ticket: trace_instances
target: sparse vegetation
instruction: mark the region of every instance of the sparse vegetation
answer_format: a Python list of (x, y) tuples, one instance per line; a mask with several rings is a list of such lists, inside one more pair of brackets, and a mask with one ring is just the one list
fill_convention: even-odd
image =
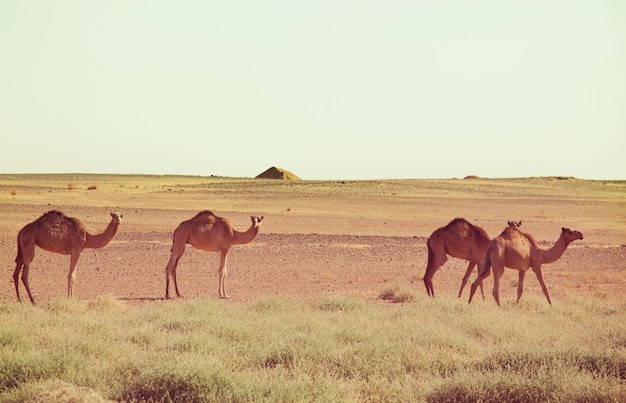
[(415, 293), (409, 289), (399, 286), (395, 286), (384, 290), (378, 295), (380, 299), (389, 301), (397, 303), (412, 302), (415, 298)]
[[(304, 291), (306, 298), (266, 297), (220, 301), (205, 290), (198, 294), (210, 298), (128, 303), (110, 296), (73, 300), (43, 296), (36, 307), (14, 302), (10, 273), (4, 278), (5, 296), (0, 306), (0, 402), (51, 401), (252, 401), (415, 402), (495, 401), (626, 402), (626, 303), (620, 297), (624, 282), (623, 262), (618, 254), (588, 280), (586, 268), (568, 271), (573, 262), (549, 274), (559, 298), (550, 307), (539, 291), (526, 296), (517, 306), (511, 289), (499, 308), (490, 296), (471, 305), (455, 297), (461, 273), (450, 274), (454, 291), (440, 293), (435, 300), (426, 297), (421, 280), (425, 263), (425, 251), (407, 251), (415, 261), (408, 263), (373, 248), (367, 239), (351, 241), (342, 246), (325, 236), (315, 250), (322, 252), (309, 273), (284, 263), (277, 266), (294, 279), (293, 288), (312, 286), (300, 279), (317, 278), (316, 293)], [(593, 235), (582, 248), (612, 246), (623, 238), (626, 182), (551, 178), (352, 181), (268, 181), (239, 178), (178, 176), (60, 175), (1, 175), (5, 265), (9, 269), (15, 256), (15, 235), (20, 227), (49, 208), (68, 207), (99, 224), (100, 212), (113, 206), (134, 213), (121, 248), (110, 255), (135, 262), (136, 257), (170, 247), (172, 224), (160, 218), (208, 208), (240, 215), (266, 213), (275, 232), (332, 234), (341, 243), (345, 233), (352, 237), (383, 236), (390, 243), (412, 236), (416, 247), (424, 247), (425, 236), (457, 214), (480, 219), (496, 228), (510, 218), (527, 219), (549, 235), (566, 220)], [(382, 262), (412, 272), (405, 283), (386, 271), (378, 271), (377, 285), (371, 286), (369, 270)], [(367, 262), (341, 284), (343, 269), (351, 256), (363, 256)], [(117, 270), (119, 260), (98, 256), (98, 265), (84, 266), (100, 273)], [(132, 234), (150, 233), (150, 239), (135, 253)], [(151, 301), (153, 293), (118, 293), (132, 301)], [(96, 182), (98, 192), (67, 192), (69, 188), (86, 189)], [(368, 290), (365, 298), (354, 296), (352, 286)], [(47, 279), (40, 274), (36, 283), (43, 294)], [(67, 260), (59, 260), (61, 280), (65, 278)], [(508, 273), (511, 288), (516, 286), (517, 276)], [(594, 289), (602, 280), (614, 286)], [(84, 295), (88, 283), (80, 277)], [(152, 222), (140, 222), (142, 217), (152, 217)]]
[(98, 186), (97, 188), (97, 185), (91, 185), (87, 187), (87, 190), (97, 190)]
[(611, 306), (597, 300), (571, 299), (552, 308), (530, 298), (521, 305), (509, 304), (500, 309), (491, 304), (469, 305), (457, 299), (420, 300), (405, 304), (384, 304), (338, 297), (310, 300), (267, 299), (244, 304), (228, 304), (215, 300), (164, 301), (132, 306), (107, 296), (85, 301), (56, 299), (36, 307), (11, 302), (0, 306), (0, 401), (18, 402), (75, 395), (76, 401), (99, 400), (170, 402), (175, 401), (407, 401), (453, 402), (458, 401), (588, 401), (617, 402), (626, 400), (626, 305)]

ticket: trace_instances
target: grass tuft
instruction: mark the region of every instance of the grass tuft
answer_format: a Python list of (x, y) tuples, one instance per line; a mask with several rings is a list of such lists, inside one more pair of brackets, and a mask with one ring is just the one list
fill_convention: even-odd
[(390, 301), (396, 303), (404, 303), (413, 301), (416, 298), (414, 292), (408, 289), (403, 288), (399, 286), (395, 286), (381, 291), (379, 295), (379, 299)]
[(322, 311), (333, 312), (346, 312), (357, 311), (363, 309), (364, 305), (362, 301), (357, 300), (348, 298), (340, 297), (327, 297), (316, 301), (313, 305), (317, 309)]

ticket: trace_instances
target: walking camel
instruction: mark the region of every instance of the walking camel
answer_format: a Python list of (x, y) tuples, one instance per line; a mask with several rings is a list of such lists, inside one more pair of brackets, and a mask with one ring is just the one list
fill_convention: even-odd
[[(430, 297), (434, 297), (434, 291), (432, 279), (437, 270), (447, 261), (447, 255), (469, 261), (469, 263), (462, 281), (458, 296), (460, 297), (465, 286), (474, 268), (479, 262), (483, 256), (491, 240), (489, 236), (483, 228), (472, 224), (463, 218), (455, 218), (444, 227), (436, 229), (427, 240), (428, 258), (427, 268), (423, 279), (427, 292)], [(508, 226), (517, 227), (521, 226), (522, 221), (508, 221)], [(484, 298), (483, 288), (481, 282), (480, 287)]]
[(29, 267), (35, 255), (35, 245), (44, 250), (65, 255), (70, 255), (70, 267), (68, 275), (68, 297), (73, 297), (73, 288), (76, 277), (76, 266), (82, 250), (86, 248), (102, 248), (107, 245), (116, 233), (121, 222), (122, 214), (111, 213), (112, 219), (107, 228), (101, 234), (92, 234), (87, 231), (81, 221), (75, 218), (69, 217), (57, 210), (53, 210), (46, 213), (33, 222), (28, 224), (19, 231), (17, 238), (17, 249), (16, 266), (13, 276), (17, 299), (21, 302), (19, 291), (19, 277), (21, 272), (21, 278), (32, 304), (35, 304), (29, 285)]
[(220, 252), (219, 279), (219, 298), (229, 298), (225, 290), (225, 279), (227, 272), (227, 256), (231, 246), (250, 243), (257, 235), (263, 216), (251, 216), (252, 225), (246, 232), (237, 232), (226, 218), (216, 216), (213, 212), (204, 210), (191, 219), (181, 222), (174, 232), (170, 259), (166, 268), (166, 298), (170, 299), (169, 292), (170, 276), (173, 281), (177, 297), (181, 297), (177, 284), (176, 269), (180, 258), (184, 253), (186, 244), (190, 244), (199, 250)]
[(470, 303), (478, 285), (490, 274), (490, 270), (493, 266), (494, 279), (493, 295), (498, 305), (500, 305), (499, 292), (499, 282), (506, 266), (519, 271), (519, 280), (517, 294), (517, 304), (520, 300), (523, 292), (523, 284), (526, 271), (531, 267), (537, 277), (547, 301), (551, 304), (549, 293), (544, 281), (541, 268), (542, 265), (554, 262), (561, 257), (571, 242), (583, 239), (583, 233), (563, 227), (560, 236), (552, 248), (545, 250), (540, 248), (532, 235), (525, 233), (514, 227), (508, 227), (497, 237), (492, 240), (487, 249), (484, 261), (479, 268), (479, 275), (471, 286), (469, 302)]

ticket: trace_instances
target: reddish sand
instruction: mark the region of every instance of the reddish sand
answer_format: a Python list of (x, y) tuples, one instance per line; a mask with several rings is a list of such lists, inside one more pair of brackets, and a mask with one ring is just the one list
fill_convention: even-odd
[[(238, 230), (248, 229), (250, 214), (266, 214), (259, 235), (252, 243), (231, 248), (226, 286), (232, 302), (247, 301), (267, 296), (310, 297), (336, 295), (375, 300), (382, 291), (395, 286), (413, 290), (417, 298), (428, 298), (422, 281), (427, 261), (426, 240), (431, 232), (455, 217), (448, 210), (422, 219), (395, 221), (375, 211), (365, 211), (363, 220), (317, 213), (314, 208), (299, 215), (287, 209), (279, 214), (257, 211), (246, 213), (217, 213), (229, 217)], [(165, 298), (165, 267), (169, 257), (172, 232), (179, 222), (192, 216), (196, 210), (175, 210), (125, 207), (123, 224), (110, 244), (100, 250), (84, 250), (80, 257), (74, 294), (79, 300), (105, 294), (130, 302), (145, 302)], [(573, 243), (560, 260), (544, 267), (544, 276), (555, 304), (569, 294), (622, 301), (626, 284), (626, 250), (621, 239), (615, 239), (616, 230), (605, 235), (590, 225), (581, 226), (585, 240)], [(0, 302), (16, 301), (12, 276), (16, 251), (16, 235), (20, 228), (38, 217), (49, 208), (59, 208), (80, 219), (96, 232), (103, 231), (109, 220), (108, 208), (72, 205), (69, 199), (65, 207), (0, 202)], [(189, 246), (178, 266), (179, 288), (186, 298), (217, 298), (219, 254), (198, 251)], [(31, 267), (30, 282), (35, 299), (42, 301), (66, 295), (69, 257), (36, 249), (36, 256)], [(456, 297), (467, 262), (451, 258), (433, 277), (436, 297)], [(557, 217), (551, 220), (536, 219), (523, 225), (521, 229), (535, 234), (543, 247), (547, 247), (559, 237), (560, 229)], [(514, 270), (506, 270), (502, 284), (501, 299), (508, 302), (515, 299), (518, 276)], [(497, 235), (507, 220), (534, 216), (518, 207), (513, 216), (504, 212), (502, 222), (491, 220), (485, 228), (491, 236)], [(535, 276), (530, 271), (526, 278), (524, 296), (544, 297)], [(489, 304), (492, 283), (490, 278), (485, 283)], [(470, 293), (468, 283), (463, 299)], [(27, 294), (20, 284), (23, 299)], [(527, 209), (538, 207), (531, 203)]]

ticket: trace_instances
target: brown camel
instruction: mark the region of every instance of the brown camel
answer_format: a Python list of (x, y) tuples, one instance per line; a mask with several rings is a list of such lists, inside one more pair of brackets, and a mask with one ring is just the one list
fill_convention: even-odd
[[(465, 286), (474, 268), (483, 256), (485, 251), (491, 240), (485, 230), (478, 226), (472, 224), (463, 218), (456, 218), (444, 227), (439, 228), (432, 233), (427, 242), (428, 254), (428, 258), (427, 269), (423, 278), (426, 289), (429, 296), (434, 297), (434, 291), (432, 279), (437, 270), (447, 261), (447, 255), (469, 261), (469, 263), (462, 281), (458, 296), (460, 297)], [(521, 226), (522, 221), (508, 221), (508, 226), (517, 227)], [(484, 296), (482, 284), (480, 284), (481, 288), (481, 292)]]
[(192, 218), (179, 224), (173, 235), (173, 244), (169, 261), (166, 268), (166, 298), (170, 299), (169, 290), (170, 276), (173, 281), (177, 297), (181, 297), (177, 284), (176, 271), (179, 259), (183, 255), (186, 244), (190, 244), (199, 250), (220, 252), (219, 281), (219, 298), (229, 298), (225, 290), (225, 279), (227, 272), (226, 264), (229, 248), (234, 245), (246, 244), (252, 241), (257, 235), (263, 216), (251, 216), (252, 225), (246, 232), (235, 231), (228, 219), (216, 215), (210, 211), (202, 211)]
[(517, 301), (519, 304), (523, 291), (523, 284), (526, 271), (531, 267), (536, 275), (547, 301), (551, 304), (549, 293), (544, 281), (541, 269), (542, 264), (553, 263), (561, 257), (571, 242), (584, 239), (582, 233), (566, 228), (562, 228), (562, 232), (553, 247), (547, 250), (540, 249), (533, 235), (524, 233), (513, 227), (508, 227), (497, 237), (492, 240), (487, 249), (484, 260), (479, 267), (479, 275), (472, 285), (469, 300), (470, 304), (477, 286), (489, 275), (491, 267), (493, 267), (494, 277), (494, 283), (493, 294), (497, 304), (500, 305), (499, 292), (499, 283), (505, 267), (513, 268), (519, 271), (519, 280), (517, 294)]
[(66, 216), (60, 211), (53, 210), (46, 213), (33, 222), (28, 224), (19, 231), (17, 239), (17, 249), (16, 266), (13, 276), (17, 298), (21, 302), (19, 291), (19, 276), (22, 271), (21, 278), (30, 299), (33, 304), (35, 303), (29, 285), (29, 267), (35, 255), (35, 245), (44, 250), (65, 255), (70, 255), (70, 267), (68, 277), (68, 297), (73, 297), (73, 288), (76, 277), (76, 267), (81, 251), (86, 248), (101, 248), (107, 245), (116, 233), (121, 221), (122, 214), (111, 213), (112, 219), (105, 231), (100, 234), (92, 234), (87, 231), (82, 223), (77, 219)]

